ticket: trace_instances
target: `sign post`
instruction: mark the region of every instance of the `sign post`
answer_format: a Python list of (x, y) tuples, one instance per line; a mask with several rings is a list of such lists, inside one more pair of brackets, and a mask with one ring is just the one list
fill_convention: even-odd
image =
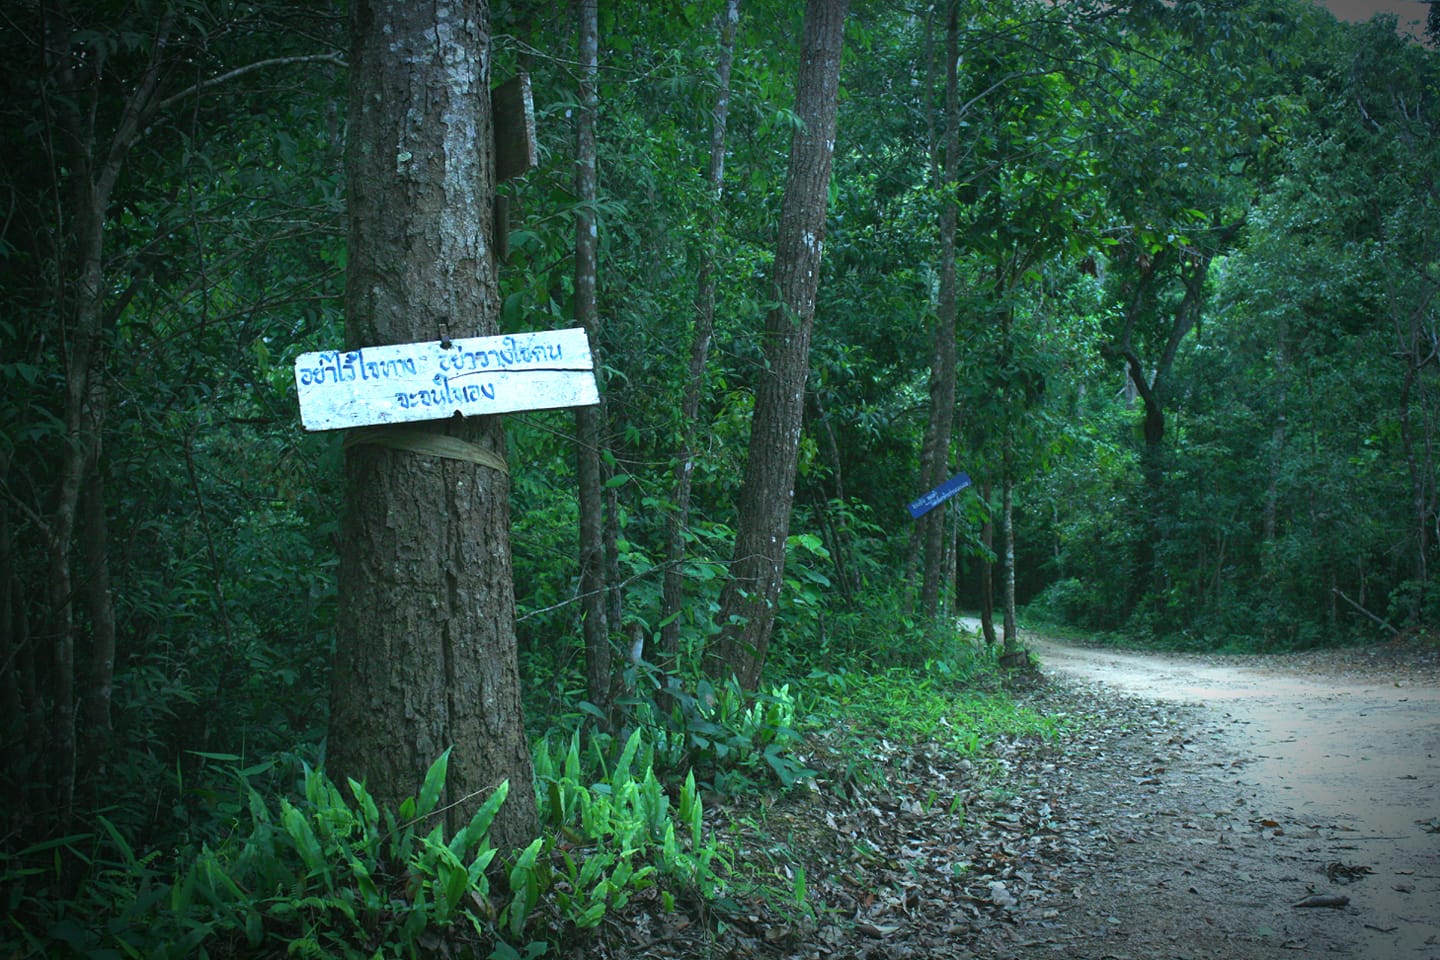
[(913, 519), (917, 519), (972, 484), (968, 473), (962, 472), (952, 477), (907, 505), (907, 509)]
[(475, 416), (517, 411), (589, 405), (599, 403), (590, 347), (583, 328), (307, 353), (297, 358), (294, 369), (304, 429), (317, 431), (450, 418), (455, 415)]

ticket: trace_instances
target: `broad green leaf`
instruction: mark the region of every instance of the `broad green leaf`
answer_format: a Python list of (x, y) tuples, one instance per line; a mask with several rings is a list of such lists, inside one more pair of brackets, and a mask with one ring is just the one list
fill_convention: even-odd
[(458, 857), (464, 856), (468, 848), (477, 846), (484, 840), (493, 821), (508, 795), (509, 789), (509, 780), (504, 780), (474, 814), (470, 822), (452, 840), (448, 848)]
[(444, 788), (451, 748), (447, 748), (429, 768), (422, 784), (414, 816), (425, 817), (435, 809)]

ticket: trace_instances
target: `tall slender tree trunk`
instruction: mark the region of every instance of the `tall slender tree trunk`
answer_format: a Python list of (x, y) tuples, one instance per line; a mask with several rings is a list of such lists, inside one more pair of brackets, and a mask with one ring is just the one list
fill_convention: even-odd
[(987, 479), (980, 484), (980, 495), (986, 506), (986, 514), (981, 526), (980, 536), (982, 545), (985, 549), (985, 555), (979, 566), (979, 584), (980, 616), (984, 640), (988, 647), (994, 647), (998, 641), (994, 623), (994, 566), (994, 530), (995, 526), (990, 506), (991, 502), (992, 486), (991, 481)]
[[(603, 410), (600, 406), (576, 407), (580, 582), (588, 698), (606, 714), (609, 710), (616, 670), (608, 613), (604, 514), (604, 486), (601, 463)], [(574, 309), (577, 322), (585, 328), (593, 348), (598, 350), (597, 257), (598, 231), (593, 209), (598, 191), (596, 125), (598, 106), (598, 39), (597, 0), (576, 0), (580, 61), (580, 105), (577, 115), (577, 151), (575, 181), (577, 199)]]
[[(23, 601), (23, 588), (14, 563), (14, 545), (8, 501), (0, 500), (0, 659), (6, 667), (0, 670), (0, 726), (7, 734), (0, 738), (0, 783), (0, 798), (8, 808), (11, 825), (28, 811), (27, 786), (35, 781), (29, 766), (38, 753), (32, 753), (26, 736), (29, 727), (27, 710), (34, 703), (23, 694), (27, 685), (33, 688), (33, 674), (26, 678), (24, 653), (29, 646)], [(8, 482), (11, 450), (0, 450), (0, 485)]]
[(102, 788), (107, 778), (105, 758), (110, 745), (112, 726), (111, 714), (116, 643), (116, 626), (108, 554), (109, 545), (104, 476), (98, 466), (90, 471), (81, 505), (81, 540), (85, 574), (84, 591), (89, 628), (89, 642), (85, 660), (86, 667), (79, 705), (80, 738), (79, 751), (87, 796)]
[[(1411, 511), (1413, 520), (1411, 574), (1416, 587), (1409, 600), (1407, 614), (1411, 621), (1418, 620), (1424, 608), (1429, 584), (1429, 555), (1431, 548), (1431, 519), (1435, 513), (1435, 476), (1432, 434), (1424, 378), (1425, 368), (1440, 362), (1440, 342), (1426, 331), (1417, 315), (1411, 318), (1407, 340), (1400, 352), (1406, 364), (1398, 404), (1398, 414), (1402, 450), (1410, 482)], [(1414, 408), (1417, 404), (1421, 408), (1423, 429), (1417, 429)]]
[(712, 675), (734, 674), (747, 690), (757, 686), (764, 664), (780, 593), (803, 418), (810, 341), (822, 255), (828, 188), (836, 127), (839, 78), (847, 0), (807, 0), (795, 108), (799, 123), (792, 139), (788, 174), (782, 204), (774, 272), (775, 306), (768, 312), (763, 342), (764, 363), (756, 388), (755, 414), (739, 502), (735, 550), (718, 614), (719, 636), (708, 653), (706, 667)]
[[(1163, 588), (1164, 572), (1158, 568), (1156, 553), (1159, 540), (1159, 516), (1163, 501), (1166, 412), (1174, 364), (1181, 343), (1199, 321), (1204, 304), (1204, 289), (1214, 254), (1206, 251), (1220, 248), (1241, 228), (1243, 219), (1229, 224), (1214, 224), (1207, 238), (1208, 250), (1162, 251), (1153, 261), (1147, 256), (1137, 257), (1138, 273), (1126, 312), (1126, 320), (1118, 345), (1131, 381), (1144, 406), (1144, 444), (1140, 455), (1143, 480), (1143, 534), (1135, 549), (1136, 571), (1127, 605), (1132, 609), (1145, 591)], [(1137, 350), (1135, 332), (1138, 323), (1157, 308), (1157, 281), (1172, 262), (1185, 292), (1166, 322), (1164, 343), (1149, 374)]]
[(1003, 598), (1003, 656), (1012, 657), (1021, 654), (1016, 613), (1016, 559), (1013, 510), (1014, 490), (1011, 457), (1007, 449), (1005, 470), (1002, 479)]
[(945, 577), (949, 599), (945, 613), (953, 618), (959, 613), (959, 585), (958, 579), (961, 521), (957, 511), (950, 520), (946, 537), (945, 564)]
[[(1003, 391), (1003, 411), (1001, 471), (1001, 502), (1003, 635), (1002, 662), (1012, 666), (1021, 666), (1025, 656), (1019, 640), (1015, 604), (1016, 561), (1013, 507), (1016, 466), (1015, 459), (1017, 406), (1024, 400), (1015, 396), (1014, 378), (1006, 378)], [(1001, 369), (1010, 369), (1013, 363), (1014, 343), (1014, 307), (1009, 301), (1007, 284), (1007, 302), (1001, 313)]]
[(1277, 339), (1275, 366), (1276, 378), (1280, 384), (1270, 445), (1267, 484), (1262, 517), (1262, 548), (1264, 552), (1262, 574), (1267, 579), (1274, 574), (1274, 555), (1278, 529), (1279, 495), (1280, 480), (1283, 466), (1286, 434), (1289, 371), (1286, 327), (1283, 323)]
[[(428, 766), (448, 748), (451, 752), (442, 810), (451, 829), (463, 825), (503, 780), (510, 792), (491, 831), (501, 851), (529, 842), (536, 832), (531, 760), (521, 712), (509, 535), (508, 474), (492, 467), (373, 444), (350, 444), (346, 448), (338, 623), (328, 755), (331, 777), (363, 781), (380, 802), (395, 804), (418, 789)], [(355, 0), (350, 7), (352, 38), (348, 149), (349, 259), (346, 287), (346, 337), (350, 348), (439, 339), (440, 326), (475, 322), (479, 336), (498, 333), (499, 299), (491, 233), (494, 186), (488, 6), (460, 0), (418, 5), (401, 0)], [(448, 435), (504, 457), (501, 418), (481, 416), (394, 429)]]
[[(810, 391), (810, 398), (814, 405), (813, 423), (820, 429), (823, 449), (834, 480), (833, 496), (827, 501), (823, 494), (818, 495), (816, 506), (825, 530), (835, 574), (834, 580), (841, 603), (848, 605), (853, 602), (858, 585), (850, 573), (848, 565), (851, 538), (843, 506), (846, 500), (844, 481), (844, 467), (832, 421), (818, 392)], [(831, 502), (841, 505), (840, 516), (837, 522), (830, 506)]]
[[(167, 17), (157, 28), (149, 61), (126, 100), (113, 133), (103, 141), (97, 135), (95, 115), (80, 106), (95, 97), (99, 75), (76, 69), (66, 53), (59, 53), (53, 71), (63, 105), (57, 121), (65, 154), (51, 158), (56, 167), (69, 167), (68, 207), (63, 229), (65, 262), (57, 266), (57, 308), (66, 321), (64, 357), (64, 442), (52, 515), (45, 531), (48, 542), (49, 634), (52, 638), (50, 752), (61, 829), (71, 815), (80, 760), (78, 738), (79, 708), (76, 690), (77, 588), (72, 568), (82, 494), (96, 466), (107, 403), (104, 250), (106, 217), (123, 165), (149, 112), (163, 62), (163, 49), (171, 18)], [(47, 7), (46, 27), (59, 37), (75, 27), (64, 21), (62, 11)], [(66, 48), (58, 41), (44, 52), (47, 58)]]
[(681, 447), (673, 494), (673, 510), (667, 522), (666, 568), (663, 578), (660, 659), (668, 670), (678, 666), (684, 581), (682, 568), (685, 552), (684, 534), (688, 524), (700, 404), (704, 391), (704, 378), (713, 334), (719, 246), (720, 207), (724, 188), (724, 168), (731, 77), (740, 0), (728, 0), (720, 30), (716, 101), (712, 113), (712, 127), (708, 175), (712, 206), (708, 213), (707, 249), (702, 250), (695, 305), (695, 314), (685, 394), (682, 402)]
[(34, 599), (19, 596), (20, 579), (12, 571), (10, 619), (20, 678), (5, 685), (6, 711), (15, 706), (26, 717), (26, 772), (49, 789), (47, 817), (54, 829), (65, 831), (81, 785), (103, 783), (104, 771), (96, 766), (108, 746), (115, 649), (115, 613), (109, 584), (104, 489), (99, 460), (109, 398), (108, 357), (115, 320), (128, 297), (112, 298), (114, 277), (106, 277), (107, 227), (122, 172), (131, 152), (163, 114), (192, 95), (246, 72), (242, 69), (192, 84), (194, 62), (184, 43), (174, 43), (173, 29), (180, 15), (176, 5), (163, 6), (123, 59), (79, 53), (78, 38), (92, 27), (93, 8), (43, 0), (28, 6), (22, 30), (34, 40), (33, 66), (39, 71), (36, 149), (42, 154), (38, 166), (54, 178), (46, 187), (55, 218), (38, 248), (46, 262), (39, 270), (51, 285), (56, 329), (48, 333), (59, 355), (61, 437), (51, 488), (44, 497), (48, 515), (35, 517), (45, 549), (45, 586)]
[[(902, 580), (906, 587), (904, 593), (904, 612), (907, 617), (913, 613), (916, 601), (916, 593), (914, 586), (924, 552), (923, 528), (917, 524), (912, 529), (912, 534), (908, 540), (905, 557)], [(922, 464), (929, 459), (922, 444)]]
[[(929, 458), (923, 466), (922, 490), (933, 489), (949, 477), (950, 453), (956, 395), (956, 323), (957, 319), (956, 252), (957, 209), (949, 190), (958, 180), (959, 152), (958, 42), (958, 0), (951, 0), (947, 6), (945, 73), (945, 126), (943, 156), (935, 171), (940, 201), (939, 234), (939, 290), (929, 391), (930, 413), (924, 446)], [(923, 616), (934, 619), (939, 613), (943, 585), (947, 582), (944, 554), (944, 539), (948, 507), (933, 509), (920, 519), (925, 539), (921, 607)]]

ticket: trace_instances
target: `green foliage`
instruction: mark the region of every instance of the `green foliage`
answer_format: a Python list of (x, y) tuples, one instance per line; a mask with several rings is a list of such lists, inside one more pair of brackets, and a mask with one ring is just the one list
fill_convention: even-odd
[[(487, 869), (496, 855), (488, 840), (488, 829), (509, 788), (505, 783), (481, 805), (469, 822), (447, 837), (442, 823), (433, 825), (446, 774), (448, 752), (432, 764), (418, 795), (403, 802), (397, 811), (381, 810), (360, 783), (348, 782), (348, 797), (318, 771), (305, 769), (302, 795), (272, 804), (237, 775), (249, 801), (235, 815), (230, 834), (180, 855), (171, 874), (155, 852), (141, 857), (111, 821), (100, 817), (101, 835), (66, 838), (73, 850), (90, 846), (93, 876), (71, 903), (23, 905), (32, 921), (6, 933), (38, 950), (61, 942), (84, 954), (155, 958), (244, 953), (358, 958), (430, 955), (443, 941), (483, 942), (493, 910)], [(19, 852), (7, 866), (17, 877), (32, 871), (39, 848)]]
[(629, 696), (620, 701), (635, 732), (640, 766), (676, 779), (698, 773), (702, 787), (724, 795), (752, 790), (770, 784), (787, 790), (799, 780), (813, 774), (794, 753), (803, 744), (797, 726), (796, 702), (788, 684), (773, 688), (768, 692), (745, 693), (733, 679), (717, 684), (701, 677), (689, 691), (674, 677), (660, 677), (647, 697)]
[(694, 774), (687, 774), (674, 802), (655, 772), (655, 752), (641, 729), (634, 731), (625, 742), (620, 754), (608, 765), (598, 753), (585, 754), (578, 731), (568, 742), (540, 745), (534, 755), (542, 828), (555, 833), (556, 841), (548, 850), (553, 874), (545, 874), (545, 888), (555, 883), (556, 909), (582, 929), (597, 926), (607, 909), (620, 909), (635, 894), (662, 883), (684, 896), (712, 899), (722, 887), (715, 868), (722, 849), (704, 830), (704, 807)]
[(946, 660), (958, 655), (960, 642), (953, 629), (942, 622), (931, 622), (913, 612), (903, 584), (877, 585), (860, 593), (853, 604), (830, 608), (804, 624), (785, 623), (774, 658), (777, 670), (790, 675), (805, 675), (812, 671), (862, 673), (895, 669), (919, 669), (932, 660)]
[[(1413, 134), (1437, 126), (1433, 112), (1412, 111), (1402, 117), (1382, 106), (1413, 98), (1434, 76), (1434, 60), (1373, 25), (1316, 36), (1271, 62), (1284, 68), (1266, 80), (1277, 131), (1282, 123), (1286, 139), (1265, 155), (1265, 177), (1247, 178), (1259, 194), (1249, 213), (1245, 241), (1216, 267), (1204, 328), (1178, 350), (1171, 393), (1175, 409), (1163, 456), (1151, 459), (1163, 485), (1145, 494), (1134, 486), (1138, 475), (1121, 460), (1088, 477), (1067, 467), (1055, 493), (1079, 501), (1058, 516), (1057, 581), (1041, 600), (1049, 613), (1083, 624), (1199, 648), (1287, 649), (1376, 634), (1376, 624), (1355, 605), (1397, 624), (1423, 624), (1428, 594), (1414, 574), (1433, 563), (1435, 547), (1419, 516), (1434, 517), (1433, 464), (1413, 438), (1432, 429), (1440, 413), (1435, 366), (1416, 366), (1415, 342), (1433, 342), (1433, 281), (1419, 265), (1435, 258), (1433, 204), (1410, 172), (1433, 166), (1433, 138)], [(1158, 576), (1139, 580), (1130, 544), (1149, 538)], [(1103, 451), (1096, 441), (1125, 447), (1100, 433), (1081, 450)]]
[[(285, 791), (324, 736), (336, 597), (334, 542), (343, 483), (341, 438), (297, 428), (291, 363), (300, 352), (339, 344), (344, 269), (343, 68), (331, 61), (244, 72), (151, 116), (105, 210), (96, 383), (106, 390), (99, 463), (117, 637), (112, 684), (91, 679), (91, 572), (75, 557), (76, 687), (113, 690), (108, 736), (98, 738), (73, 808), (47, 803), (64, 763), (52, 749), (56, 692), (47, 563), (63, 451), (77, 258), (68, 205), (83, 158), (60, 155), (66, 109), (87, 102), (110, 130), (155, 48), (151, 23), (125, 5), (72, 10), (74, 63), (104, 63), (103, 84), (73, 97), (44, 86), (26, 5), (1, 39), (11, 96), (0, 109), (0, 193), (10, 198), (1, 235), (0, 566), (17, 696), (3, 719), (7, 952), (141, 953), (274, 947), (286, 936), (299, 953), (429, 950), (456, 937), (522, 956), (643, 898), (714, 894), (726, 855), (703, 825), (699, 794), (792, 788), (819, 769), (878, 762), (881, 726), (970, 753), (1013, 730), (1046, 731), (983, 693), (985, 657), (910, 609), (907, 501), (916, 496), (937, 281), (935, 220), (942, 203), (955, 203), (962, 225), (956, 466), (997, 487), (1007, 467), (1015, 484), (1017, 590), (1033, 614), (1149, 642), (1278, 650), (1383, 634), (1363, 609), (1403, 630), (1440, 621), (1434, 454), (1426, 441), (1440, 426), (1440, 366), (1435, 361), (1437, 58), (1377, 24), (1341, 26), (1307, 3), (1139, 4), (1095, 18), (1066, 5), (969, 4), (962, 43), (964, 184), (948, 193), (933, 183), (940, 85), (923, 17), (894, 6), (853, 17), (833, 190), (771, 678), (810, 678), (754, 696), (693, 678), (724, 584), (761, 354), (754, 332), (769, 300), (769, 264), (789, 137), (798, 5), (741, 6), (725, 193), (716, 204), (706, 180), (717, 37), (704, 4), (602, 11), (600, 362), (610, 420), (605, 480), (615, 542), (617, 644), (656, 637), (677, 438), (690, 425), (701, 440), (687, 531), (678, 676), (631, 665), (620, 731), (542, 747), (547, 836), (508, 863), (475, 835), (443, 837), (418, 816), (434, 780), (407, 814), (370, 811), (362, 795), (306, 772), (300, 796)], [(583, 719), (571, 413), (543, 411), (506, 417), (521, 665), (535, 735), (554, 718)], [(500, 318), (504, 331), (568, 325), (574, 224), (571, 24), (534, 4), (493, 4), (498, 79), (528, 64), (537, 99), (540, 166), (501, 188), (514, 202)], [(238, 22), (223, 3), (180, 10), (161, 96), (261, 59), (322, 55), (344, 45), (334, 10), (260, 3)], [(1200, 253), (1213, 257), (1196, 326), (1182, 335), (1165, 388), (1164, 450), (1147, 454), (1131, 371), (1115, 340), (1133, 313), (1142, 375), (1153, 375), (1184, 292), (1178, 273)], [(708, 261), (719, 277), (715, 338), (696, 423), (680, 423), (696, 275)], [(822, 763), (803, 739), (826, 713), (873, 730), (853, 755)], [(971, 599), (986, 505), (975, 495), (956, 509), (961, 598)], [(1208, 229), (1245, 216), (1223, 245)]]
[[(971, 760), (981, 758), (998, 739), (1024, 737), (1055, 739), (1060, 731), (1056, 719), (1019, 706), (1002, 690), (986, 689), (985, 677), (994, 672), (995, 662), (989, 653), (976, 653), (927, 662), (919, 669), (907, 668), (867, 674), (815, 673), (809, 678), (818, 698), (814, 716), (845, 724), (866, 738), (875, 737), (910, 743), (932, 743)], [(869, 743), (862, 752), (873, 757), (884, 755), (883, 745)]]
[[(459, 949), (497, 957), (540, 955), (554, 937), (573, 937), (594, 927), (637, 895), (710, 900), (720, 894), (724, 850), (705, 829), (703, 800), (693, 774), (686, 777), (674, 800), (651, 766), (653, 754), (637, 730), (595, 781), (584, 777), (579, 736), (554, 751), (542, 743), (535, 754), (543, 835), (503, 864), (487, 833), (509, 790), (503, 782), (462, 827), (447, 835), (439, 802), (444, 790), (449, 751), (432, 764), (418, 793), (393, 810), (380, 808), (362, 785), (350, 780), (344, 792), (319, 772), (305, 768), (301, 796), (268, 801), (237, 774), (247, 798), (224, 837), (179, 855), (171, 873), (158, 853), (140, 855), (110, 820), (98, 818), (100, 832), (66, 837), (20, 851), (4, 860), (4, 881), (11, 893), (11, 918), (0, 939), (13, 956), (51, 955), (62, 945), (84, 955), (158, 958), (243, 954), (350, 958), (447, 956)], [(54, 898), (38, 879), (61, 883), (53, 854), (67, 847), (93, 864), (92, 876), (74, 898)], [(18, 900), (21, 882), (29, 882), (36, 894)]]

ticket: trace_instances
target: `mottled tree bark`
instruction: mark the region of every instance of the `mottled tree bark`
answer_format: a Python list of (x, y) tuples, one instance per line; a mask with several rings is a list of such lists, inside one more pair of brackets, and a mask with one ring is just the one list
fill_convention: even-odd
[[(503, 780), (511, 790), (491, 831), (500, 850), (529, 842), (536, 829), (530, 756), (521, 714), (509, 538), (508, 475), (486, 466), (369, 444), (347, 447), (337, 646), (327, 764), (331, 777), (361, 779), (381, 802), (395, 803), (417, 791), (427, 767), (447, 748), (452, 749), (443, 806), (450, 828), (460, 827)], [(348, 347), (440, 339), (440, 325), (469, 334), (492, 335), (498, 331), (499, 302), (491, 233), (494, 188), (488, 4), (467, 0), (416, 5), (397, 0), (359, 0), (351, 5), (352, 44), (348, 142), (349, 254), (346, 295)], [(504, 456), (503, 430), (498, 416), (406, 428), (452, 435)]]
[(720, 634), (707, 655), (706, 670), (717, 677), (734, 674), (746, 689), (757, 686), (764, 663), (780, 593), (803, 417), (810, 341), (823, 245), (827, 197), (836, 126), (838, 86), (847, 0), (809, 0), (806, 7), (795, 111), (800, 122), (793, 137), (780, 221), (773, 278), (776, 306), (768, 312), (763, 339), (764, 367), (759, 375), (747, 463), (739, 499), (736, 542), (728, 580), (722, 594), (718, 619)]
[(982, 631), (986, 645), (993, 648), (998, 642), (994, 624), (994, 563), (991, 558), (994, 554), (994, 524), (992, 512), (990, 508), (992, 487), (991, 482), (987, 479), (980, 484), (980, 495), (986, 506), (985, 518), (982, 522), (980, 536), (982, 545), (985, 549), (985, 554), (979, 566), (979, 596)]
[[(1002, 482), (1003, 598), (1003, 656), (1016, 657), (1022, 653), (1018, 631), (1016, 612), (1016, 597), (1015, 542), (1013, 516), (1013, 484), (1010, 452), (1007, 448), (1005, 458), (1006, 462)], [(1007, 436), (1007, 444), (1013, 442), (1013, 438)]]

